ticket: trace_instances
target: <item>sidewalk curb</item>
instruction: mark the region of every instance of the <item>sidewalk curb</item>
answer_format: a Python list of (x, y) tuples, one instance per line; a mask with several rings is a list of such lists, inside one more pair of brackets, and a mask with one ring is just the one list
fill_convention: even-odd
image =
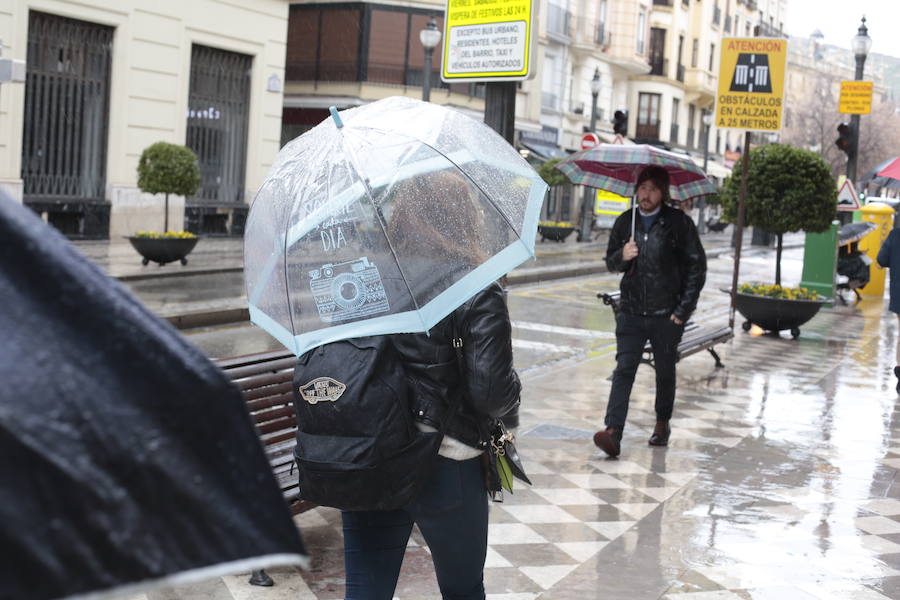
[[(609, 272), (603, 260), (595, 262), (561, 266), (515, 270), (507, 275), (507, 284), (511, 286), (578, 277)], [(249, 310), (246, 306), (212, 310), (204, 310), (163, 316), (162, 318), (180, 330), (219, 326), (249, 322)], [(707, 258), (716, 257), (734, 251), (730, 246), (711, 248), (706, 252)], [(242, 269), (224, 268), (220, 269), (165, 275), (170, 277), (202, 273), (216, 273), (242, 271)], [(117, 278), (122, 281), (133, 281), (158, 277), (149, 274)], [(802, 244), (784, 245), (784, 249), (802, 247)]]

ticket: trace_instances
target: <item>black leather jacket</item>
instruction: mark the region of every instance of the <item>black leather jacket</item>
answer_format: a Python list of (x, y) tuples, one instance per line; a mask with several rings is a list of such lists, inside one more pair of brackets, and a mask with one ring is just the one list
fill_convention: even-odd
[(605, 261), (610, 272), (624, 272), (620, 287), (621, 291), (620, 310), (629, 314), (655, 316), (674, 316), (687, 322), (695, 308), (706, 277), (706, 256), (693, 221), (683, 211), (664, 205), (649, 231), (645, 231), (641, 218), (637, 217), (635, 237), (639, 250), (638, 258), (627, 261), (622, 260), (623, 248), (631, 236), (631, 209), (617, 217), (611, 231)]
[[(501, 417), (508, 428), (517, 426), (521, 384), (513, 366), (510, 319), (502, 289), (495, 283), (479, 293), (430, 330), (430, 334), (403, 334), (392, 336), (395, 346), (403, 358), (408, 377), (413, 381), (416, 420), (438, 429), (446, 411), (450, 395), (457, 384), (462, 383), (462, 393), (459, 410), (447, 427), (446, 434), (474, 448), (483, 448), (482, 434), (493, 419)], [(453, 318), (463, 342), (464, 371), (461, 383), (456, 354), (450, 341), (453, 336)]]

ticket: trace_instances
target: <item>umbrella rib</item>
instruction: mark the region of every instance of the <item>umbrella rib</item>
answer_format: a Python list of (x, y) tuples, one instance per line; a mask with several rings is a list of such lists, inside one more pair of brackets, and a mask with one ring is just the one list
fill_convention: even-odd
[(410, 283), (403, 271), (399, 258), (388, 234), (382, 211), (379, 205), (375, 200), (374, 195), (368, 181), (362, 174), (359, 168), (357, 159), (352, 149), (345, 138), (343, 139), (344, 145), (351, 163), (352, 168), (362, 183), (368, 199), (374, 210), (378, 223), (382, 230), (389, 249), (400, 274), (402, 280), (408, 291), (416, 312), (423, 326), (423, 330), (427, 331), (428, 327), (421, 315), (421, 309), (412, 290)]
[[(498, 207), (489, 194), (471, 177), (466, 173), (464, 169), (446, 154), (443, 153), (429, 143), (419, 140), (423, 145), (429, 148), (439, 156), (443, 157), (459, 171), (488, 201), (494, 209), (503, 219), (512, 231), (516, 232), (515, 227), (505, 213)], [(517, 237), (521, 238), (520, 234), (516, 233)]]

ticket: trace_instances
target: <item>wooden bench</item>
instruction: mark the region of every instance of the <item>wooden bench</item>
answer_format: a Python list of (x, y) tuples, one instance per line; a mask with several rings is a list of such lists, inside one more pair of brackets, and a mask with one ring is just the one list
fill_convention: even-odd
[[(294, 366), (297, 360), (293, 353), (285, 350), (268, 352), (217, 360), (216, 363), (241, 390), (258, 431), (278, 483), (293, 514), (298, 514), (316, 506), (299, 498), (299, 489), (296, 470), (292, 468), (294, 459), (293, 452), (295, 445), (296, 424), (293, 406), (292, 383)], [(274, 582), (264, 570), (255, 570), (249, 581), (252, 585), (271, 586)]]
[[(676, 362), (695, 353), (706, 350), (711, 354), (715, 361), (715, 368), (725, 367), (714, 348), (716, 344), (728, 341), (733, 338), (733, 332), (731, 328), (724, 326), (718, 328), (701, 326), (689, 320), (685, 325), (685, 329), (677, 350)], [(596, 295), (617, 314), (619, 309), (620, 292), (607, 293), (601, 292)], [(655, 368), (652, 348), (649, 340), (645, 345), (641, 362)]]

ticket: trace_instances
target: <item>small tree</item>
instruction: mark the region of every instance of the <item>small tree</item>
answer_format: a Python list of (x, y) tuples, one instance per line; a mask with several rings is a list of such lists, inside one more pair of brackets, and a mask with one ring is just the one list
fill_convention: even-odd
[[(818, 154), (784, 145), (766, 145), (751, 150), (747, 186), (745, 224), (757, 226), (777, 235), (777, 246), (775, 284), (781, 285), (781, 262), (783, 233), (796, 231), (821, 232), (826, 231), (836, 216), (836, 186), (828, 166)], [(721, 195), (725, 221), (736, 223), (743, 164), (739, 161), (735, 166), (731, 176), (727, 178)]]
[(141, 155), (137, 169), (138, 175), (138, 186), (143, 192), (152, 194), (165, 193), (165, 208), (164, 233), (168, 231), (168, 203), (169, 194), (187, 196), (195, 193), (200, 181), (200, 175), (197, 157), (194, 152), (183, 146), (162, 142), (157, 142), (146, 148)]

